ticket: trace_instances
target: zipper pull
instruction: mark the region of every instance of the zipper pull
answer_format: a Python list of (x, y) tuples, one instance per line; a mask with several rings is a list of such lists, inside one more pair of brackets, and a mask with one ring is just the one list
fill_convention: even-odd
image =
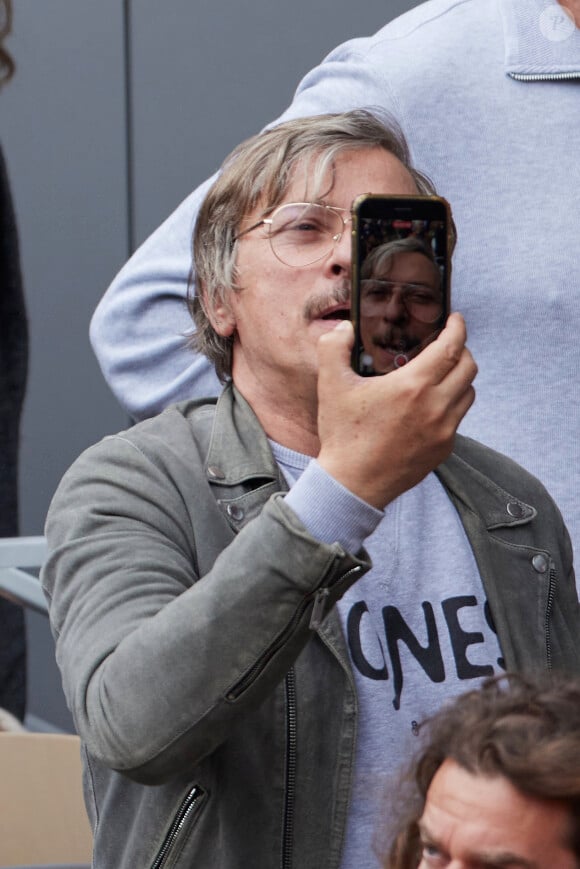
[(329, 596), (329, 589), (325, 587), (319, 589), (315, 594), (314, 599), (314, 603), (310, 621), (309, 628), (314, 631), (319, 628), (326, 613), (326, 607), (327, 599)]

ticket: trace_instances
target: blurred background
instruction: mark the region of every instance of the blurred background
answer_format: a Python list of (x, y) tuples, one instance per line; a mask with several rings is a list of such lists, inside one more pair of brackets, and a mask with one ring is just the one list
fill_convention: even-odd
[[(115, 0), (14, 0), (13, 33), (5, 42), (16, 63), (16, 75), (0, 96), (0, 134), (15, 206), (30, 332), (30, 366), (20, 446), (20, 534), (41, 535), (48, 503), (64, 471), (86, 446), (129, 423), (103, 380), (88, 341), (88, 322), (101, 295), (125, 260), (195, 186), (215, 170), (233, 146), (277, 116), (286, 107), (300, 78), (336, 45), (350, 38), (369, 34), (417, 3), (403, 0), (294, 0), (285, 4), (262, 0)], [(61, 694), (47, 621), (43, 616), (27, 613), (29, 656), (29, 723), (70, 730), (70, 720)]]

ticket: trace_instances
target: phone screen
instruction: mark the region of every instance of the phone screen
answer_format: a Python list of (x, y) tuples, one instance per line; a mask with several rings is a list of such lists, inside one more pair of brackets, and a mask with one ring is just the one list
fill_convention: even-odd
[(451, 222), (448, 204), (439, 197), (389, 197), (369, 195), (358, 199), (353, 206), (353, 284), (352, 317), (355, 327), (355, 345), (353, 353), (353, 367), (360, 375), (369, 376), (388, 373), (406, 364), (436, 337), (444, 324), (449, 311), (449, 227)]

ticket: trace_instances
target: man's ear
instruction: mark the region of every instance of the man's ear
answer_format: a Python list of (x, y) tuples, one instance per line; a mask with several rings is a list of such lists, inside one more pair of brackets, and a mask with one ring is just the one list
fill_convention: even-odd
[(204, 293), (202, 295), (202, 303), (211, 324), (215, 331), (222, 337), (230, 337), (235, 331), (236, 322), (234, 313), (227, 299), (217, 299), (214, 305), (210, 307)]

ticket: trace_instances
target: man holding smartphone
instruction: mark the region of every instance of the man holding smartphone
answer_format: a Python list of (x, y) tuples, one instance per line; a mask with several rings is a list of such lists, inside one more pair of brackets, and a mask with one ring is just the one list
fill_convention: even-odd
[[(304, 77), (282, 119), (362, 107), (389, 113), (399, 121), (412, 150), (414, 160), (434, 181), (440, 194), (451, 202), (459, 234), (453, 277), (453, 305), (463, 313), (469, 330), (470, 346), (479, 365), (478, 400), (460, 430), (515, 459), (542, 480), (561, 508), (575, 547), (580, 545), (580, 412), (577, 373), (580, 369), (580, 322), (579, 287), (580, 161), (572, 144), (580, 136), (580, 0), (431, 0), (416, 6), (369, 37), (352, 39), (338, 47)], [(213, 370), (204, 356), (189, 354), (182, 336), (188, 324), (184, 301), (191, 263), (189, 235), (209, 184), (203, 184), (184, 201), (123, 268), (95, 312), (90, 337), (105, 377), (122, 405), (134, 418), (144, 418), (177, 400), (214, 394), (218, 387)], [(193, 93), (188, 112), (197, 115)], [(364, 27), (364, 10), (361, 6), (360, 27)]]
[[(291, 121), (247, 141), (231, 155), (203, 205), (195, 232), (194, 255), (201, 291), (192, 301), (196, 344), (228, 382), (218, 400), (184, 402), (86, 451), (65, 476), (50, 508), (46, 529), (49, 553), (43, 574), (64, 688), (85, 750), (87, 801), (94, 824), (96, 869), (150, 867), (349, 869), (378, 867), (372, 844), (386, 786), (416, 737), (417, 722), (465, 687), (503, 668), (577, 670), (580, 659), (580, 619), (567, 533), (557, 509), (541, 485), (512, 461), (454, 433), (474, 399), (475, 364), (466, 346), (463, 318), (454, 313), (441, 333), (416, 359), (384, 377), (360, 378), (349, 366), (354, 333), (348, 318), (351, 265), (350, 208), (360, 193), (411, 195), (433, 191), (412, 165), (401, 133), (361, 111)], [(304, 221), (304, 207), (320, 217)]]

